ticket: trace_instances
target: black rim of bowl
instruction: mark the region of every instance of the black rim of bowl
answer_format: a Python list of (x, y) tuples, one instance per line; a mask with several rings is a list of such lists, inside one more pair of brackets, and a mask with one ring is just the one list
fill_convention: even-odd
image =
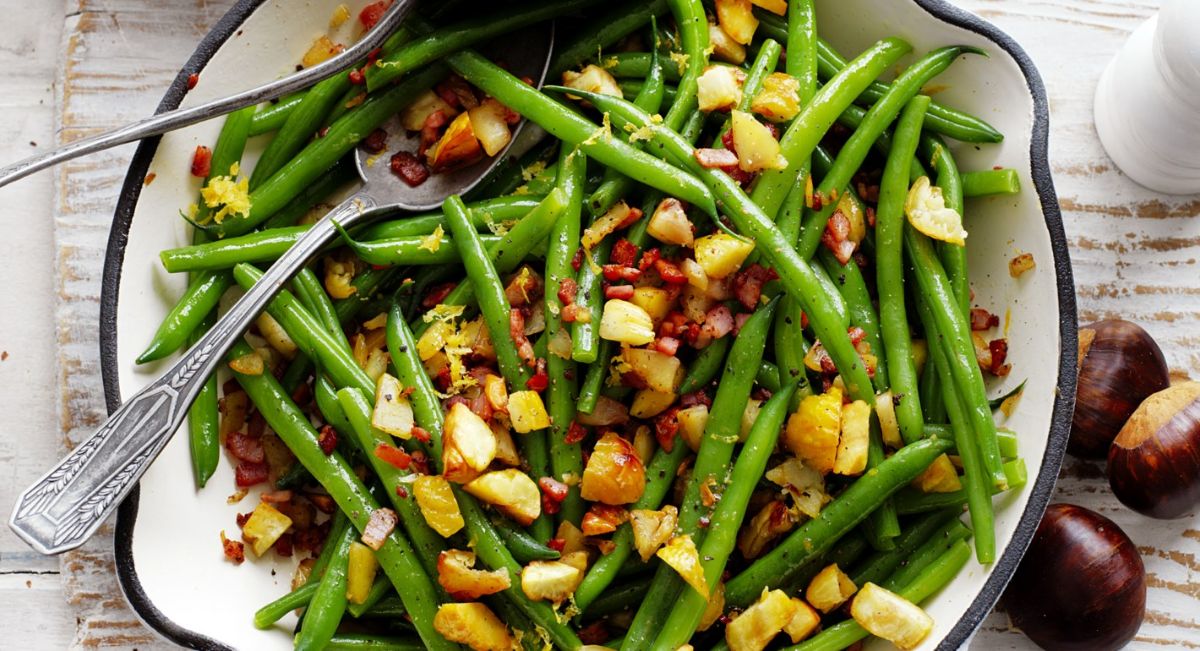
[[(957, 649), (971, 637), (998, 600), (1026, 550), (1052, 495), (1070, 430), (1076, 384), (1077, 326), (1074, 286), (1065, 235), (1048, 160), (1049, 113), (1045, 86), (1031, 59), (1011, 37), (982, 18), (940, 0), (912, 0), (936, 19), (985, 37), (1013, 58), (1021, 69), (1034, 102), (1034, 120), (1030, 147), (1031, 173), (1051, 241), (1058, 292), (1060, 323), (1060, 354), (1056, 396), (1044, 457), (1025, 509), (1011, 538), (986, 582), (965, 613), (939, 644), (938, 649)], [(108, 412), (114, 412), (121, 405), (117, 353), (117, 310), (121, 275), (128, 235), (144, 179), (157, 150), (159, 137), (143, 141), (137, 148), (121, 190), (107, 246), (102, 280), (100, 324), (101, 368)], [(158, 633), (174, 643), (194, 649), (230, 649), (219, 642), (175, 623), (158, 610), (140, 584), (133, 559), (132, 540), (138, 509), (140, 487), (135, 487), (119, 508), (115, 538), (115, 560), (120, 585), (137, 615)], [(177, 108), (187, 93), (188, 76), (200, 73), (214, 55), (265, 0), (239, 0), (208, 33), (176, 77), (158, 106), (159, 112)]]

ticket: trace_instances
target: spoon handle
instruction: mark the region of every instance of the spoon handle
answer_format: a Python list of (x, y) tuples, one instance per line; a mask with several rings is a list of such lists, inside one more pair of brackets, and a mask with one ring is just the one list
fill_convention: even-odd
[(108, 132), (77, 140), (53, 150), (23, 160), (0, 169), (0, 187), (61, 162), (123, 144), (159, 135), (301, 90), (347, 69), (359, 61), (366, 59), (371, 51), (383, 44), (416, 3), (411, 0), (400, 0), (393, 4), (375, 26), (365, 34), (361, 40), (341, 53), (317, 65), (246, 91), (189, 108), (180, 108), (155, 115)]
[(361, 193), (347, 200), (314, 226), (268, 269), (265, 275), (174, 366), (123, 404), (98, 430), (20, 496), (8, 523), (15, 533), (42, 554), (57, 554), (81, 546), (116, 508), (162, 450), (174, 432), (178, 430), (205, 379), (215, 372), (226, 352), (294, 273), (338, 235), (333, 222), (348, 226), (377, 206), (375, 199)]

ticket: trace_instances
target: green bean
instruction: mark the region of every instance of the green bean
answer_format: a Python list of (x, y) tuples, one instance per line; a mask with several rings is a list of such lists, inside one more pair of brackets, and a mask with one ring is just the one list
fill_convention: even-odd
[(299, 633), (295, 641), (295, 648), (302, 651), (317, 650), (323, 649), (334, 634), (347, 606), (347, 574), (349, 553), (351, 545), (357, 538), (357, 532), (352, 528), (347, 528), (342, 536), (326, 543), (335, 546), (333, 555), (310, 601)]
[(829, 218), (836, 208), (836, 197), (841, 194), (861, 165), (875, 142), (912, 98), (916, 96), (924, 85), (947, 68), (963, 53), (983, 54), (982, 50), (968, 46), (949, 46), (934, 50), (907, 68), (894, 82), (887, 93), (867, 112), (858, 128), (839, 152), (833, 167), (822, 181), (816, 192), (822, 199), (821, 208), (807, 211), (799, 249), (802, 256), (811, 257), (818, 247)]
[(832, 283), (846, 305), (849, 323), (862, 329), (865, 333), (864, 340), (870, 347), (870, 351), (877, 359), (873, 380), (876, 391), (886, 391), (889, 386), (887, 362), (883, 353), (885, 349), (881, 337), (880, 321), (861, 270), (856, 262), (852, 259), (845, 264), (840, 263), (832, 252), (824, 248), (819, 253), (821, 266), (827, 275), (832, 278)]
[(431, 460), (435, 468), (440, 468), (443, 450), (442, 428), (443, 412), (434, 387), (417, 353), (416, 339), (408, 326), (398, 303), (394, 301), (389, 312), (386, 327), (387, 348), (396, 370), (398, 378), (404, 386), (413, 388), (410, 398), (416, 422), (430, 435)]
[(911, 228), (905, 228), (904, 247), (911, 264), (916, 283), (930, 311), (941, 339), (930, 337), (930, 348), (939, 347), (943, 349), (956, 390), (968, 415), (979, 446), (985, 469), (1001, 489), (1005, 482), (994, 421), (987, 399), (981, 371), (976, 360), (966, 315), (957, 310), (952, 288), (928, 238)]
[[(365, 528), (371, 513), (380, 506), (337, 451), (327, 456), (317, 443), (318, 436), (306, 416), (291, 400), (270, 373), (253, 376), (234, 373), (235, 377), (266, 419), (267, 423), (326, 490), (359, 531)], [(429, 648), (455, 649), (431, 626), (437, 605), (436, 589), (415, 558), (415, 552), (401, 533), (393, 531), (375, 553), (381, 567), (398, 590), (422, 639)], [(234, 359), (252, 353), (252, 349), (243, 342), (237, 342), (227, 357)]]
[[(935, 135), (927, 135), (921, 138), (921, 155), (936, 172), (936, 184), (941, 190), (947, 207), (953, 209), (961, 216), (965, 215), (962, 182), (955, 159), (943, 141)], [(959, 309), (965, 318), (969, 318), (971, 294), (969, 282), (969, 273), (965, 247), (943, 242), (939, 242), (936, 248), (946, 270)]]
[(701, 349), (692, 362), (679, 389), (681, 395), (695, 392), (708, 386), (717, 376), (725, 365), (726, 357), (735, 337), (723, 337), (714, 340), (707, 346)]
[[(357, 619), (361, 617), (381, 603), (389, 594), (393, 594), (394, 590), (389, 580), (384, 576), (377, 576), (366, 596), (362, 603), (350, 602), (347, 607), (347, 612), (353, 617)], [(403, 602), (397, 596), (394, 602), (403, 610)]]
[(957, 520), (961, 510), (952, 508), (939, 510), (925, 515), (910, 523), (896, 540), (896, 546), (892, 551), (876, 552), (851, 569), (843, 567), (857, 587), (869, 582), (879, 584), (883, 582), (910, 559), (913, 553), (949, 523)]
[[(595, 5), (598, 0), (563, 0), (555, 3), (528, 3), (516, 9), (508, 7), (497, 13), (467, 20), (429, 32), (404, 45), (366, 68), (367, 90), (373, 92), (411, 72), (438, 61), (450, 54), (537, 23), (545, 21)], [(418, 24), (416, 20), (410, 19), (409, 23)]]
[[(898, 492), (894, 499), (898, 512), (903, 515), (924, 513), (934, 510), (952, 507), (961, 508), (968, 504), (968, 492), (966, 488), (946, 493), (924, 493), (913, 488), (907, 488)], [(1020, 490), (1027, 482), (1027, 470), (1023, 459), (1014, 459), (1004, 463), (1004, 471), (1009, 483), (1009, 491)], [(991, 491), (993, 495), (1003, 493), (994, 487)]]
[(268, 629), (290, 612), (308, 605), (317, 589), (320, 582), (316, 579), (313, 579), (285, 595), (257, 610), (254, 617), (254, 626), (259, 629)]
[(500, 371), (513, 390), (523, 390), (531, 375), (529, 368), (522, 360), (513, 341), (510, 320), (511, 308), (504, 292), (504, 286), (481, 238), (472, 227), (468, 210), (456, 194), (446, 199), (443, 207), (446, 218), (470, 282), (474, 286), (477, 299), (493, 342)]
[(251, 137), (265, 134), (279, 129), (286, 121), (292, 110), (302, 102), (306, 93), (302, 92), (262, 106), (254, 113), (249, 132)]
[[(197, 394), (187, 414), (189, 437), (189, 448), (196, 488), (204, 488), (215, 472), (221, 456), (219, 400), (217, 380), (215, 376), (208, 378)], [(216, 312), (208, 314), (200, 323), (199, 327), (188, 336), (188, 346), (195, 345), (216, 322)]]
[(894, 591), (901, 587), (909, 584), (927, 567), (948, 551), (951, 546), (958, 542), (967, 540), (971, 535), (971, 530), (956, 518), (947, 523), (929, 539), (927, 543), (913, 553), (880, 587)]
[(994, 516), (991, 494), (997, 487), (984, 465), (978, 441), (973, 434), (970, 419), (954, 381), (946, 354), (939, 342), (941, 335), (931, 309), (923, 296), (917, 302), (918, 311), (930, 342), (929, 349), (930, 362), (935, 364), (939, 374), (944, 403), (951, 421), (956, 449), (963, 464), (964, 472), (962, 480), (966, 492), (967, 504), (975, 534), (976, 557), (982, 565), (993, 561), (995, 556)]
[(911, 50), (911, 45), (897, 38), (888, 38), (875, 43), (821, 88), (786, 130), (780, 141), (782, 152), (788, 161), (787, 169), (765, 171), (760, 176), (751, 194), (751, 198), (767, 216), (774, 218), (794, 185), (805, 161), (809, 160), (814, 149), (845, 108), (850, 105), (869, 83)]
[[(956, 577), (970, 558), (970, 547), (964, 542), (959, 540), (942, 557), (927, 567), (912, 581), (897, 593), (902, 597), (916, 604), (922, 603)], [(870, 635), (855, 620), (847, 620), (827, 628), (812, 638), (797, 645), (786, 647), (786, 651), (836, 651), (850, 647)]]
[(639, 128), (647, 128), (651, 135), (653, 149), (683, 166), (703, 180), (721, 200), (723, 210), (743, 234), (751, 239), (765, 252), (789, 294), (801, 301), (816, 333), (829, 353), (845, 382), (849, 396), (872, 403), (874, 395), (870, 380), (833, 304), (829, 300), (815, 272), (799, 255), (759, 206), (747, 197), (739, 185), (726, 174), (705, 169), (696, 161), (693, 149), (685, 139), (656, 123), (651, 117), (622, 99), (583, 91), (571, 91), (600, 106), (619, 122), (627, 121)]
[(365, 455), (369, 464), (385, 488), (389, 499), (396, 511), (420, 562), (429, 576), (437, 576), (437, 556), (447, 548), (442, 537), (430, 527), (410, 491), (401, 496), (397, 489), (405, 486), (405, 477), (411, 473), (398, 468), (382, 460), (373, 452), (381, 445), (392, 445), (392, 438), (372, 426), (372, 402), (369, 396), (356, 388), (343, 388), (338, 393), (338, 399), (351, 425), (351, 434)]
[[(945, 405), (941, 398), (942, 392), (940, 384), (940, 377), (934, 364), (927, 359), (921, 375), (919, 387), (919, 394), (922, 398), (922, 410), (927, 422), (938, 423), (944, 423), (948, 421)], [(931, 344), (927, 341), (927, 346)]]
[(304, 266), (293, 279), (293, 287), (298, 297), (313, 314), (317, 317), (328, 332), (349, 351), (349, 347), (346, 343), (345, 336), (333, 304), (325, 290), (321, 282), (310, 268)]
[(196, 271), (226, 269), (240, 262), (264, 262), (276, 259), (290, 248), (309, 227), (303, 225), (249, 234), (244, 236), (160, 251), (160, 259), (168, 272)]
[(1002, 168), (989, 170), (965, 172), (961, 176), (963, 196), (972, 198), (999, 195), (1020, 194), (1020, 180), (1018, 172), (1011, 168)]
[(538, 124), (548, 132), (571, 145), (580, 147), (589, 158), (617, 168), (643, 183), (696, 206), (712, 215), (716, 210), (711, 193), (692, 176), (681, 174), (673, 167), (643, 152), (633, 148), (597, 125), (574, 113), (476, 53), (467, 51), (452, 55), (446, 59), (451, 67), (468, 81), (491, 95), (526, 118)]
[(908, 103), (896, 128), (895, 142), (888, 157), (881, 184), (876, 220), (876, 279), (879, 290), (882, 333), (890, 384), (901, 434), (906, 443), (912, 443), (923, 435), (924, 418), (922, 414), (918, 380), (912, 352), (912, 341), (905, 301), (903, 251), (903, 235), (905, 227), (905, 203), (908, 192), (911, 162), (916, 151), (922, 123), (930, 100), (927, 96), (918, 95)]
[(353, 430), (350, 422), (337, 397), (337, 389), (329, 378), (323, 374), (318, 374), (314, 381), (314, 396), (319, 411), (324, 421), (338, 432), (348, 437), (353, 436)]
[(343, 326), (347, 325), (360, 311), (364, 309), (379, 289), (389, 286), (390, 281), (398, 277), (398, 270), (390, 268), (382, 269), (368, 269), (357, 276), (351, 281), (351, 285), (354, 289), (354, 293), (347, 298), (337, 300), (334, 305), (339, 321)]
[[(407, 613), (401, 598), (393, 592), (393, 594), (384, 598), (370, 608), (362, 611), (361, 617), (370, 618), (380, 618), (398, 620), (402, 619)], [(353, 611), (353, 603), (348, 609), (348, 611)]]
[[(635, 95), (642, 90), (645, 78), (650, 74), (654, 57), (654, 52), (617, 52), (604, 56), (601, 62), (603, 68), (615, 77), (625, 90), (627, 84), (636, 84), (630, 88), (636, 88)], [(665, 86), (666, 91), (673, 94), (682, 75), (676, 66), (664, 66), (662, 71), (665, 85), (668, 81), (671, 86)], [(670, 98), (666, 98), (669, 104)]]
[(277, 172), (300, 151), (320, 128), (339, 98), (351, 87), (348, 74), (338, 74), (317, 83), (305, 93), (302, 101), (292, 110), (285, 121), (261, 155), (250, 177), (249, 185), (252, 191)]
[(559, 552), (545, 545), (506, 518), (491, 518), (492, 525), (503, 540), (507, 548), (512, 554), (515, 560), (522, 564), (537, 560), (557, 560), (562, 556)]
[[(346, 155), (338, 160), (318, 178), (307, 185), (281, 209), (260, 225), (260, 229), (265, 231), (295, 225), (303, 219), (311, 215), (313, 211), (337, 191), (352, 181), (359, 181), (358, 172), (351, 155)], [(326, 212), (322, 207), (321, 212)]]
[[(981, 119), (935, 103), (930, 106), (927, 128), (964, 142), (994, 143), (1003, 141), (1003, 135)], [(833, 47), (823, 40), (818, 39), (816, 46), (818, 57), (818, 71), (821, 78), (829, 79), (846, 66), (846, 61)], [(759, 33), (765, 36), (779, 40), (787, 38), (789, 28), (782, 19), (766, 12), (756, 10), (755, 15), (760, 20)], [(874, 81), (859, 97), (858, 101), (868, 106), (878, 101), (887, 91), (892, 84)]]
[(312, 483), (313, 479), (303, 465), (297, 462), (293, 462), (291, 466), (275, 481), (275, 487), (280, 490), (299, 489)]
[[(741, 98), (737, 106), (737, 110), (746, 112), (750, 111), (753, 101), (763, 88), (766, 77), (777, 69), (783, 49), (779, 42), (771, 39), (763, 41), (755, 58), (747, 72), (742, 88)], [(731, 118), (725, 122), (714, 141), (713, 147), (724, 148), (723, 136), (730, 131), (732, 124)]]
[[(437, 265), (461, 262), (456, 240), (450, 237), (440, 237), (435, 240), (431, 237), (403, 237), (371, 242), (363, 242), (352, 239), (347, 233), (343, 233), (343, 239), (356, 255), (368, 263), (377, 266), (398, 266)], [(503, 239), (499, 236), (475, 234), (486, 248), (493, 247)]]
[(191, 334), (197, 330), (206, 317), (216, 309), (223, 294), (234, 282), (227, 272), (220, 271), (201, 273), (191, 282), (183, 295), (162, 322), (148, 347), (137, 357), (136, 364), (144, 364), (165, 358), (181, 348), (187, 343)]
[(571, 339), (572, 343), (572, 360), (587, 364), (604, 363), (599, 354), (601, 340), (599, 336), (599, 326), (601, 321), (604, 301), (600, 264), (608, 261), (615, 240), (611, 236), (606, 238), (592, 251), (584, 250), (584, 257), (578, 273), (576, 303), (587, 310), (590, 316), (585, 319), (578, 319), (572, 325)]
[(413, 101), (446, 73), (442, 65), (431, 65), (384, 92), (372, 97), (332, 124), (324, 137), (312, 141), (294, 158), (251, 193), (251, 207), (248, 214), (233, 216), (209, 228), (219, 237), (228, 237), (243, 234), (265, 221), (281, 209), (307, 186), (315, 181), (340, 158), (351, 151), (361, 140)]
[(354, 634), (345, 633), (333, 636), (324, 648), (324, 651), (423, 651), (426, 647), (417, 639), (360, 634)]
[(812, 100), (818, 85), (818, 45), (815, 9), (813, 0), (791, 0), (788, 4), (786, 46), (786, 72), (800, 81), (800, 97), (801, 105), (806, 105)]
[(726, 601), (730, 607), (743, 607), (753, 602), (764, 587), (771, 587), (785, 581), (807, 558), (820, 554), (861, 521), (885, 499), (923, 472), (935, 458), (949, 449), (951, 442), (939, 439), (923, 439), (901, 449), (878, 466), (873, 473), (863, 475), (823, 509), (819, 516), (798, 527), (773, 549), (726, 583)]
[[(561, 318), (563, 304), (558, 297), (562, 282), (574, 282), (572, 263), (580, 241), (584, 183), (586, 179), (587, 158), (580, 152), (563, 147), (560, 153), (558, 178), (559, 189), (566, 196), (566, 208), (551, 232), (545, 270), (545, 336), (549, 341), (559, 337), (569, 337), (569, 327)], [(574, 360), (552, 353), (546, 359), (548, 378), (548, 410), (552, 425), (546, 435), (549, 439), (552, 476), (560, 481), (582, 476), (583, 464), (580, 442), (569, 443), (566, 439), (576, 412), (577, 366)], [(567, 495), (560, 505), (559, 520), (579, 526), (586, 508), (575, 482), (569, 482)]]
[(772, 394), (777, 392), (782, 388), (780, 368), (773, 363), (763, 360), (760, 365), (756, 375), (756, 383)]
[[(632, 529), (630, 523), (623, 523), (612, 536), (613, 549), (595, 561), (576, 590), (574, 597), (576, 605), (581, 611), (586, 611), (601, 598), (611, 584), (619, 575), (632, 553), (633, 543)], [(659, 508), (673, 485), (681, 462), (690, 453), (690, 449), (680, 441), (676, 441), (671, 449), (658, 448), (645, 470), (646, 485), (641, 498), (631, 508), (655, 510)]]
[[(743, 412), (750, 395), (778, 303), (777, 299), (755, 311), (742, 327), (733, 344), (705, 426), (691, 477), (686, 486), (679, 514), (679, 530), (684, 535), (689, 535), (698, 548), (705, 542), (708, 531), (700, 526), (701, 518), (712, 511), (702, 501), (702, 486), (723, 486), (735, 445), (739, 437)], [(684, 585), (678, 574), (664, 563), (657, 572), (648, 597), (639, 609), (624, 643), (636, 649), (645, 648), (656, 635)]]
[[(490, 230), (521, 219), (540, 204), (545, 197), (541, 195), (517, 195), (484, 200), (467, 204), (477, 228)], [(445, 227), (445, 219), (441, 212), (407, 216), (370, 225), (363, 229), (358, 238), (366, 241), (418, 236), (427, 236), (435, 231), (438, 226)]]
[[(708, 21), (701, 0), (668, 0), (667, 3), (674, 17), (679, 34), (685, 60), (683, 64), (674, 100), (662, 123), (669, 129), (680, 132), (698, 106), (698, 80), (708, 65), (709, 56)], [(658, 188), (677, 198), (684, 199), (662, 188)], [(706, 210), (709, 215), (714, 214)]]
[(647, 2), (640, 0), (634, 0), (615, 7), (608, 13), (589, 22), (589, 29), (585, 30), (577, 40), (567, 45), (557, 52), (550, 67), (548, 78), (556, 80), (561, 79), (562, 73), (577, 67), (596, 56), (598, 52), (620, 41), (649, 22), (652, 17), (664, 14), (667, 10), (667, 0), (654, 0)]
[(583, 614), (590, 619), (600, 618), (618, 613), (633, 608), (642, 602), (649, 589), (651, 578), (641, 578), (606, 590), (592, 602), (590, 606)]
[[(644, 84), (633, 101), (638, 106), (649, 113), (655, 114), (660, 111), (665, 95), (664, 75), (657, 46), (658, 34), (656, 17), (651, 16), (652, 41), (655, 45), (650, 52), (650, 66), (645, 78)], [(632, 189), (634, 181), (609, 167), (599, 188), (588, 198), (587, 205), (592, 215), (598, 217), (604, 214)]]
[[(774, 450), (796, 385), (790, 384), (771, 397), (762, 407), (732, 470), (730, 478), (712, 515), (704, 541), (698, 550), (706, 584), (714, 587), (718, 584), (737, 539), (737, 534), (745, 517), (748, 504), (759, 479), (766, 470), (769, 458)], [(695, 631), (705, 611), (709, 595), (685, 588), (671, 607), (670, 614), (654, 642), (653, 648), (663, 651), (673, 651), (687, 642)]]
[(530, 194), (534, 194), (529, 186), (536, 177), (552, 167), (547, 167), (559, 148), (559, 140), (548, 135), (517, 160), (510, 157), (502, 159), (464, 198), (472, 201), (493, 197), (500, 197), (515, 193), (523, 186)]
[(808, 380), (803, 360), (808, 348), (802, 330), (803, 315), (798, 302), (790, 296), (785, 295), (776, 314), (773, 335), (773, 341), (776, 361), (782, 382), (795, 383), (798, 388), (792, 399), (791, 407), (794, 412), (802, 398), (813, 393), (812, 388)]
[[(537, 206), (522, 217), (510, 230), (489, 246), (488, 253), (489, 259), (493, 260), (498, 273), (507, 274), (516, 270), (538, 244), (546, 241), (547, 237), (568, 207), (567, 195), (557, 189), (551, 191)], [(466, 306), (474, 304), (476, 292), (473, 282), (460, 282), (439, 302), (443, 306)], [(429, 324), (424, 319), (413, 331), (419, 337), (426, 330)]]

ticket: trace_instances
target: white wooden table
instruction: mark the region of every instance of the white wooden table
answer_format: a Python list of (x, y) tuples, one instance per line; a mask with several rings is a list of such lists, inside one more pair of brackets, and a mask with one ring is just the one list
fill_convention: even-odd
[[(1200, 225), (1200, 200), (1164, 198), (1137, 187), (1115, 170), (1100, 147), (1092, 125), (1092, 95), (1100, 72), (1129, 32), (1155, 11), (1158, 0), (957, 0), (960, 4), (989, 18), (1022, 42), (1040, 68), (1049, 92), (1052, 118), (1051, 157), (1076, 274), (1081, 321), (1117, 315), (1142, 322), (1160, 341), (1177, 377), (1200, 377)], [(13, 498), (68, 446), (90, 432), (104, 415), (96, 334), (101, 264), (108, 226), (131, 146), (82, 160), (0, 191), (0, 258), (7, 269), (0, 291), (0, 507), (6, 515)], [(154, 0), (0, 0), (5, 36), (0, 59), (0, 161), (13, 160), (35, 150), (150, 113), (176, 70), (233, 0), (162, 3)], [(113, 574), (110, 534), (103, 533), (84, 550), (58, 559), (39, 558), (0, 526), (0, 647), (28, 649), (86, 647), (150, 649), (164, 646), (126, 608)], [(1200, 648), (1200, 513), (1172, 523), (1149, 520), (1120, 507), (1107, 489), (1102, 466), (1067, 458), (1057, 500), (1082, 504), (1113, 518), (1135, 539), (1146, 561), (1150, 588), (1148, 616), (1134, 646), (1147, 649)], [(975, 641), (975, 649), (1030, 648), (1023, 636), (1009, 630), (1004, 615), (993, 614)]]

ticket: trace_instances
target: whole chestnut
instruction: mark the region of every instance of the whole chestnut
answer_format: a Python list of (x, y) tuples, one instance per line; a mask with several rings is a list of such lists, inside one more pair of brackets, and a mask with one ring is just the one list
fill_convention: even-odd
[(1022, 561), (1006, 590), (1001, 602), (1014, 625), (1044, 649), (1099, 651), (1123, 647), (1137, 633), (1145, 614), (1146, 584), (1143, 562), (1134, 545), (1122, 530), (1110, 520), (1085, 508), (1068, 504), (1054, 504), (1048, 508)]
[(1081, 327), (1079, 334), (1079, 370), (1076, 404), (1067, 451), (1080, 458), (1103, 459), (1107, 455), (1110, 445), (1131, 414), (1146, 397), (1169, 386), (1169, 371), (1161, 350), (1152, 337), (1138, 325), (1124, 320), (1105, 320)]
[(1148, 397), (1134, 413), (1115, 439), (1109, 451), (1107, 469), (1110, 485), (1120, 501), (1131, 509), (1152, 517), (1165, 519), (1178, 518), (1191, 512), (1200, 502), (1200, 383), (1188, 382), (1176, 385)]

